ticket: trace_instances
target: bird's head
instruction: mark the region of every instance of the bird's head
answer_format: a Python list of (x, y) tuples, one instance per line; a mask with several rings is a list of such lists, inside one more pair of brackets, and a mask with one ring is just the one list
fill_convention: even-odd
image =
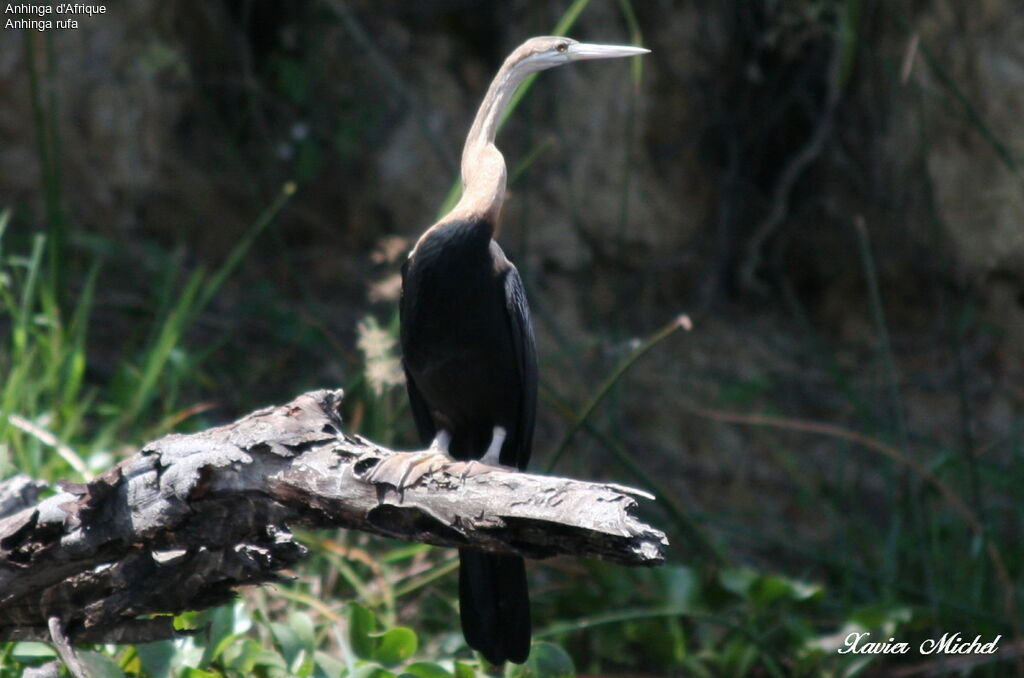
[(509, 56), (508, 62), (515, 65), (517, 70), (521, 69), (526, 72), (537, 72), (581, 60), (626, 57), (647, 53), (651, 51), (645, 48), (630, 46), (581, 43), (570, 38), (554, 36), (533, 37), (526, 41)]

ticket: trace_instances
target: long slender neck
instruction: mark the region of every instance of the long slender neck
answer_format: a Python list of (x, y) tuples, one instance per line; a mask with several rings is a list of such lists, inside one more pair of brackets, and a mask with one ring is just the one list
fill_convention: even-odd
[(463, 181), (467, 180), (467, 173), (472, 172), (474, 162), (487, 146), (493, 146), (500, 120), (518, 86), (530, 72), (526, 63), (512, 55), (504, 63), (492, 81), (477, 113), (466, 139), (462, 156), (462, 168)]
[(532, 70), (526, 63), (513, 54), (504, 63), (493, 80), (472, 124), (462, 153), (461, 168), (463, 187), (462, 197), (444, 221), (454, 218), (482, 218), (496, 226), (504, 198), (506, 187), (506, 169), (503, 157), (494, 144), (496, 134), (502, 115), (517, 87)]

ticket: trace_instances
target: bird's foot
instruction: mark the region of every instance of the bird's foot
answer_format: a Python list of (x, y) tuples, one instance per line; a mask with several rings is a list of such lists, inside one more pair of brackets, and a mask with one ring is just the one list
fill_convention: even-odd
[(424, 452), (395, 453), (382, 460), (366, 475), (366, 480), (373, 483), (382, 483), (391, 485), (401, 491), (416, 484), (423, 477), (439, 470), (446, 465), (453, 463), (453, 459), (437, 447), (433, 446)]
[(457, 462), (450, 467), (450, 472), (458, 475), (461, 481), (488, 473), (497, 472), (518, 472), (518, 468), (505, 465), (483, 458), (480, 460), (470, 460), (462, 462)]
[(494, 450), (490, 450), (483, 455), (479, 461), (479, 463), (489, 466), (496, 467), (501, 467), (505, 466), (500, 461), (500, 456), (499, 451)]
[[(460, 477), (463, 481), (468, 478), (494, 471), (515, 472), (516, 468), (503, 465), (500, 461), (500, 453), (507, 435), (505, 428), (501, 426), (495, 426), (493, 430), (492, 439), (488, 448), (480, 460), (469, 460), (461, 470)], [(451, 469), (455, 472), (459, 472), (459, 469)]]

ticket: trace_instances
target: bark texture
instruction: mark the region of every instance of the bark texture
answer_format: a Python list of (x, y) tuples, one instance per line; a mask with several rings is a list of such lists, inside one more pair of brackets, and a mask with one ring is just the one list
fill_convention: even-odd
[(280, 570), (296, 564), (306, 552), (289, 531), (292, 526), (341, 527), (443, 546), (470, 547), (537, 558), (566, 554), (606, 559), (628, 565), (660, 564), (667, 541), (664, 534), (629, 515), (642, 492), (623, 487), (535, 475), (452, 461), (429, 452), (398, 453), (344, 433), (338, 411), (342, 392), (325, 390), (303, 394), (287, 405), (260, 409), (231, 424), (188, 435), (173, 434), (153, 442), (87, 484), (62, 482), (59, 493), (35, 503), (38, 485), (20, 477), (0, 486), (1, 509), (0, 516), (0, 639), (51, 639), (51, 625), (57, 622), (74, 642), (144, 642), (174, 635), (169, 617), (141, 620), (142, 615), (204, 608), (229, 601), (238, 586), (275, 581)]

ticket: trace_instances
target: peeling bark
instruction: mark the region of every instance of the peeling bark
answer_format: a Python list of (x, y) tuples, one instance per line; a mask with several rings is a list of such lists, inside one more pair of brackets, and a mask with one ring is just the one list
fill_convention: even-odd
[(342, 392), (325, 390), (303, 394), (287, 405), (258, 410), (234, 423), (189, 435), (170, 435), (153, 442), (87, 484), (62, 482), (58, 493), (34, 504), (38, 486), (23, 478), (0, 484), (0, 496), (18, 496), (0, 522), (0, 639), (51, 640), (51, 618), (73, 642), (146, 642), (175, 635), (169, 618), (139, 619), (142, 615), (200, 609), (229, 602), (238, 586), (276, 581), (280, 570), (295, 565), (306, 553), (289, 531), (292, 526), (340, 527), (443, 546), (470, 547), (537, 558), (566, 554), (604, 559), (628, 565), (661, 564), (666, 543), (665, 535), (629, 515), (642, 492), (618, 486), (541, 476), (449, 460), (432, 454), (395, 452), (343, 432), (338, 410)]

